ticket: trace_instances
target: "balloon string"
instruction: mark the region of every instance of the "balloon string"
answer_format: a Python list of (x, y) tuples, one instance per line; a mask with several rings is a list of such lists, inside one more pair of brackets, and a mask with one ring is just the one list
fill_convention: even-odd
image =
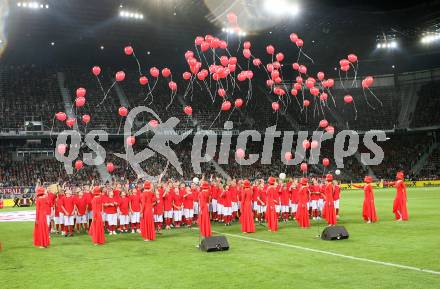
[(365, 91), (363, 88), (363, 95), (366, 102), (368, 106), (374, 110), (375, 110), (375, 107), (370, 104), (365, 93)]
[(52, 134), (54, 126), (55, 115), (52, 120), (52, 126), (51, 127), (50, 134), (51, 146), (53, 143)]
[(233, 113), (235, 109), (235, 105), (228, 117), (226, 121), (230, 121), (229, 120)]
[(176, 91), (172, 91), (170, 97), (171, 99), (170, 103), (166, 106), (166, 110), (168, 110), (169, 106), (173, 103), (174, 99), (174, 98), (177, 93)]
[(120, 121), (117, 133), (118, 135), (120, 132), (122, 122), (122, 118), (121, 117)]
[(109, 93), (113, 87), (116, 83), (116, 82), (115, 80), (108, 90), (104, 95), (104, 96), (103, 100), (97, 105), (99, 106), (105, 101)]
[(383, 104), (381, 100), (373, 93), (374, 92), (370, 90), (368, 86), (367, 88), (368, 90), (375, 98), (380, 104), (382, 107), (383, 105)]
[(347, 93), (347, 90), (344, 85), (342, 79), (340, 71), (340, 69), (338, 69), (339, 78), (340, 84), (341, 82), (341, 86)]
[(96, 76), (98, 82), (101, 90), (104, 96), (105, 93), (101, 82), (98, 76)]
[(301, 47), (299, 52), (301, 53), (313, 63), (311, 64), (314, 64), (314, 60), (303, 51)]
[(203, 80), (204, 83), (207, 90), (208, 91), (211, 98), (213, 104), (215, 101), (215, 96), (212, 95), (211, 91), (208, 87), (206, 80)]
[(139, 76), (142, 76), (141, 66), (139, 61), (134, 51), (133, 50), (133, 54), (132, 54), (135, 59), (137, 63), (138, 67)]
[(356, 64), (356, 68), (350, 61), (350, 64), (353, 68), (355, 74), (354, 75), (353, 81), (351, 86), (353, 89), (354, 85), (357, 89), (357, 75), (358, 63)]
[(355, 112), (355, 120), (357, 120), (357, 116), (358, 114), (356, 106), (354, 99), (353, 100), (353, 105)]
[(331, 96), (335, 109), (336, 107), (335, 99), (329, 88), (327, 88), (327, 90), (328, 94)]
[(210, 129), (212, 126), (216, 121), (219, 117), (221, 113), (221, 110), (220, 110), (216, 117), (209, 127), (208, 129)]

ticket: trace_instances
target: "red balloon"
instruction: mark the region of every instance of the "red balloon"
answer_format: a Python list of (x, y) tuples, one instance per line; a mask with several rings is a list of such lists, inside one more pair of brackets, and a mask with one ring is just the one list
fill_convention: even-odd
[(115, 168), (113, 163), (109, 162), (110, 163), (107, 163), (106, 167), (108, 172), (111, 173), (113, 172)]
[(229, 64), (232, 65), (236, 65), (237, 63), (237, 58), (235, 57), (230, 57), (229, 60)]
[(170, 76), (171, 74), (171, 72), (169, 68), (163, 68), (162, 71), (162, 76), (166, 78)]
[(365, 80), (365, 83), (367, 87), (371, 86), (373, 84), (374, 80), (375, 79), (371, 76), (367, 76), (364, 80)]
[(132, 146), (135, 144), (136, 140), (135, 136), (129, 136), (128, 138), (127, 136), (126, 143), (127, 145)]
[(302, 87), (300, 83), (295, 83), (294, 86), (295, 89), (299, 91), (300, 89), (301, 91)]
[(301, 163), (300, 168), (302, 172), (306, 172), (308, 170), (308, 166), (307, 163)]
[(319, 72), (317, 73), (317, 77), (321, 82), (323, 80), (325, 76), (324, 72)]
[(347, 58), (348, 58), (348, 60), (352, 63), (357, 62), (358, 58), (355, 54), (349, 54)]
[(280, 69), (281, 67), (281, 66), (280, 62), (276, 61), (274, 62), (273, 63), (273, 67), (276, 69)]
[(349, 60), (345, 59), (343, 59), (339, 61), (339, 63), (341, 67), (344, 66), (348, 66), (350, 64)]
[(330, 162), (331, 161), (327, 158), (324, 158), (322, 161), (323, 166), (327, 167), (328, 165), (329, 167)]
[(245, 41), (243, 44), (243, 47), (246, 49), (250, 49), (251, 47), (251, 43), (249, 41)]
[(306, 100), (303, 101), (303, 105), (304, 107), (308, 107), (310, 105), (310, 101), (306, 99)]
[(115, 78), (117, 79), (115, 80), (119, 82), (124, 80), (125, 79), (125, 75), (124, 71), (118, 71), (116, 74)]
[(220, 48), (222, 49), (226, 49), (228, 45), (226, 41), (222, 40), (220, 42)]
[(282, 62), (284, 59), (284, 54), (280, 52), (276, 54), (276, 59), (278, 62)]
[(83, 162), (82, 160), (78, 160), (74, 163), (76, 164), (74, 165), (76, 170), (80, 170), (83, 166)]
[(225, 98), (226, 92), (223, 88), (219, 88), (217, 92), (219, 96), (223, 98), (224, 96)]
[(344, 96), (344, 101), (345, 103), (349, 103), (353, 102), (353, 97), (351, 95), (348, 95)]
[(319, 127), (324, 128), (328, 126), (328, 121), (324, 119), (319, 122)]
[(149, 81), (147, 77), (145, 76), (141, 76), (139, 79), (139, 83), (142, 85), (144, 85), (148, 84)]
[(85, 105), (86, 99), (83, 97), (78, 97), (77, 99), (76, 97), (75, 103), (76, 107), (81, 107)]
[(261, 60), (259, 58), (255, 58), (254, 60), (253, 58), (253, 64), (254, 66), (258, 66), (262, 64)]
[(96, 76), (98, 76), (101, 72), (101, 68), (98, 66), (94, 66), (92, 69), (92, 73)]
[(321, 92), (320, 99), (322, 101), (326, 101), (328, 98), (328, 94), (324, 92), (322, 94)]
[(229, 12), (227, 15), (227, 19), (230, 24), (237, 24), (238, 20), (238, 18), (236, 14), (232, 12)]
[(319, 89), (317, 87), (313, 87), (310, 89), (310, 93), (314, 96), (320, 95), (319, 94)]
[(87, 124), (88, 123), (89, 123), (91, 119), (90, 115), (86, 114), (82, 116), (82, 119), (83, 123)]
[(293, 69), (295, 70), (299, 70), (300, 65), (297, 63), (293, 63), (292, 66)]
[(210, 47), (210, 44), (208, 42), (204, 41), (203, 43), (202, 41), (201, 47), (201, 51), (203, 52), (207, 51)]
[(274, 54), (275, 50), (275, 49), (272, 45), (268, 45), (266, 48), (266, 52), (271, 55)]
[(303, 65), (300, 65), (298, 71), (302, 74), (306, 74), (307, 72), (307, 67)]
[(197, 78), (201, 81), (203, 81), (206, 77), (206, 75), (201, 71), (197, 73)]
[(229, 60), (227, 56), (221, 56), (220, 58), (220, 62), (222, 65), (226, 67), (227, 65), (228, 67), (229, 61)]
[(335, 129), (334, 127), (329, 125), (329, 126), (326, 127), (325, 130), (327, 133), (334, 133)]
[(189, 80), (191, 77), (191, 73), (189, 72), (184, 72), (183, 75), (183, 79), (185, 80)]
[(72, 128), (74, 125), (76, 121), (76, 119), (74, 118), (68, 118), (66, 121), (66, 125)]
[(200, 36), (197, 36), (195, 39), (195, 44), (200, 46), (204, 40), (204, 38)]
[(231, 102), (229, 101), (224, 101), (221, 106), (221, 110), (224, 111), (228, 111), (231, 107)]
[(277, 102), (272, 102), (272, 108), (274, 111), (278, 111), (280, 107), (279, 103)]
[(290, 35), (290, 39), (292, 43), (296, 43), (296, 42), (299, 38), (297, 34), (295, 33), (291, 33)]
[(174, 81), (170, 81), (168, 84), (169, 88), (173, 91), (176, 91), (177, 89), (177, 85)]
[(240, 108), (243, 104), (243, 99), (239, 98), (235, 100), (234, 104), (236, 108)]
[(274, 83), (281, 83), (282, 81), (281, 77), (277, 77), (274, 81), (276, 82)]
[(291, 95), (296, 96), (297, 96), (298, 92), (298, 90), (294, 88), (291, 90)]
[(272, 80), (274, 80), (280, 76), (278, 75), (280, 75), (278, 70), (274, 70), (271, 72), (271, 76)]
[(307, 79), (305, 83), (306, 87), (310, 89), (314, 87), (314, 82), (309, 79)]
[(308, 149), (310, 148), (310, 143), (307, 139), (305, 140), (304, 140), (302, 144), (303, 148), (307, 150)]
[(274, 82), (273, 80), (269, 79), (267, 80), (266, 81), (266, 85), (270, 87), (273, 86)]
[(82, 87), (81, 87), (77, 89), (76, 91), (76, 95), (77, 99), (79, 97), (84, 97), (86, 94), (86, 89)]
[(185, 106), (184, 109), (184, 113), (189, 116), (191, 116), (193, 112), (192, 107), (190, 106)]
[(244, 158), (245, 154), (245, 151), (243, 149), (239, 148), (236, 150), (236, 156), (239, 160), (240, 159)]
[(158, 121), (154, 119), (150, 120), (148, 124), (150, 124), (148, 125), (154, 128), (158, 126)]
[(120, 107), (118, 110), (118, 114), (122, 117), (124, 117), (128, 115), (128, 109), (124, 107)]
[(297, 47), (301, 47), (305, 44), (304, 43), (302, 39), (297, 39), (295, 43), (296, 43)]
[(133, 48), (130, 46), (126, 46), (124, 49), (124, 53), (127, 55), (132, 55), (133, 53)]
[(151, 67), (153, 68), (150, 68), (150, 75), (154, 77), (155, 78), (157, 78), (159, 75), (159, 69), (155, 67)]
[(350, 68), (350, 66), (348, 65), (343, 65), (345, 66), (341, 66), (340, 69), (345, 72), (347, 72)]
[(316, 149), (319, 145), (318, 141), (314, 140), (311, 142), (311, 147), (312, 149)]
[(67, 115), (63, 112), (57, 112), (55, 116), (58, 121), (65, 121), (67, 117)]
[(57, 152), (61, 155), (64, 155), (65, 153), (67, 148), (66, 144), (59, 144), (57, 148)]
[(237, 79), (240, 81), (244, 81), (247, 77), (247, 75), (245, 73), (241, 72), (237, 75)]
[(292, 153), (290, 152), (286, 152), (284, 156), (286, 160), (291, 160), (292, 158)]
[(194, 57), (194, 55), (193, 51), (188, 50), (188, 51), (185, 52), (185, 59), (187, 59), (187, 60)]
[(250, 49), (243, 49), (243, 56), (247, 59), (248, 59), (252, 56), (251, 55)]
[(326, 84), (327, 82), (327, 87), (330, 88), (334, 86), (334, 79), (328, 78)]

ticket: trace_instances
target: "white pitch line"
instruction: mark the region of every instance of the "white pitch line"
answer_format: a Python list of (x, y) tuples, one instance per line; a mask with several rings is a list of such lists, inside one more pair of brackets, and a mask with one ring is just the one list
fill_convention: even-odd
[(420, 268), (393, 263), (374, 260), (358, 257), (341, 254), (322, 250), (309, 248), (296, 245), (270, 241), (261, 239), (238, 235), (213, 231), (213, 232), (229, 236), (243, 239), (256, 241), (258, 242), (281, 246), (286, 247), (293, 248), (305, 251), (324, 254), (348, 259), (366, 262), (377, 264), (404, 269), (420, 272), (428, 273), (436, 275), (440, 275), (440, 272), (432, 270)]

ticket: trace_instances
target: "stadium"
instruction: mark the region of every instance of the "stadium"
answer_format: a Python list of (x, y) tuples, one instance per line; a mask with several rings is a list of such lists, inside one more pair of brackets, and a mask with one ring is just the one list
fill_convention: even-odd
[(243, 0), (76, 0), (0, 0), (0, 288), (432, 288), (440, 288), (440, 214), (440, 26), (440, 1), (367, 1)]

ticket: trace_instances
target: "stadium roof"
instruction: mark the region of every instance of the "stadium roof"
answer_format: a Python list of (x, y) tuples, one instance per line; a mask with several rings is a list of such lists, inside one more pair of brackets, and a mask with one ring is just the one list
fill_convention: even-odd
[[(262, 1), (252, 0), (245, 1), (195, 0), (188, 1), (168, 0), (140, 0), (136, 1), (94, 0), (51, 0), (38, 2), (49, 5), (49, 9), (23, 9), (17, 6), (18, 0), (2, 6), (5, 37), (1, 45), (6, 47), (1, 60), (7, 63), (28, 63), (62, 65), (67, 63), (84, 64), (102, 63), (115, 64), (123, 57), (122, 46), (132, 44), (140, 57), (151, 65), (176, 67), (184, 64), (183, 52), (193, 48), (194, 38), (198, 35), (212, 34), (221, 37), (227, 37), (221, 29), (227, 23), (226, 14), (231, 10), (239, 16), (239, 23), (249, 33), (245, 38), (253, 42), (253, 52), (262, 54), (265, 46), (270, 43), (285, 53), (287, 57), (296, 55), (297, 51), (289, 41), (288, 36), (291, 32), (298, 32), (305, 41), (305, 51), (315, 59), (318, 66), (335, 67), (339, 59), (351, 52), (357, 53), (365, 62), (375, 66), (379, 63), (390, 69), (393, 64), (398, 63), (402, 69), (417, 69), (440, 65), (432, 61), (431, 55), (440, 53), (440, 46), (421, 47), (420, 34), (440, 23), (440, 1), (353, 1), (345, 0), (323, 1), (297, 1), (301, 8), (296, 16), (282, 17), (265, 13)], [(376, 46), (376, 37), (393, 35), (398, 39), (400, 48), (395, 51), (377, 51)], [(122, 9), (143, 13), (143, 20), (120, 18), (119, 14)]]

